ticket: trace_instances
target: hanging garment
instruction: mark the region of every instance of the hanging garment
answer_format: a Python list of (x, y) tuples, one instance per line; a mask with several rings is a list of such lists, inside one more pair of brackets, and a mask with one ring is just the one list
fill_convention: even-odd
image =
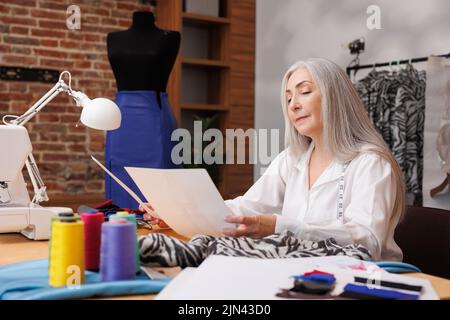
[(202, 261), (210, 255), (223, 255), (227, 256), (261, 258), (269, 259), (274, 258), (288, 258), (311, 257), (339, 255), (348, 256), (362, 260), (371, 260), (371, 256), (368, 250), (361, 245), (357, 245), (351, 244), (343, 246), (338, 245), (334, 239), (330, 238), (320, 241), (314, 241), (299, 239), (293, 236), (293, 233), (289, 231), (284, 231), (279, 234), (274, 234), (261, 239), (254, 239), (247, 237), (217, 237), (202, 235), (197, 236), (193, 238), (188, 242), (184, 241), (158, 233), (151, 233), (145, 236), (139, 237), (139, 247), (140, 257), (142, 265), (171, 267), (175, 266), (186, 267), (196, 267), (200, 265)]
[[(430, 191), (438, 186), (444, 181), (447, 176), (449, 159), (441, 158), (438, 156), (437, 145), (437, 141), (444, 142), (439, 137), (440, 128), (450, 122), (450, 59), (438, 57), (429, 57), (427, 64), (426, 104), (425, 117), (424, 148), (424, 161), (423, 184), (424, 206), (450, 210), (450, 199), (448, 187), (433, 197), (430, 196)], [(440, 149), (443, 150), (441, 144)]]
[(424, 114), (425, 110), (425, 92), (426, 76), (425, 71), (418, 71), (409, 64), (405, 69), (391, 73), (384, 71), (372, 71), (355, 85), (369, 116), (386, 143), (390, 148), (404, 174), (408, 193), (412, 199), (411, 204), (422, 206), (423, 147)]
[[(166, 93), (153, 91), (119, 91), (116, 95), (116, 102), (122, 112), (122, 123), (119, 129), (106, 132), (105, 161), (106, 167), (136, 193), (142, 200), (146, 200), (136, 185), (123, 167), (172, 168), (178, 167), (171, 161), (171, 151), (176, 142), (171, 142), (171, 135), (176, 126), (176, 121), (171, 109)], [(115, 204), (123, 208), (138, 209), (138, 203), (119, 185), (108, 175), (105, 175), (105, 183), (106, 199), (112, 199)]]
[(361, 80), (356, 84), (356, 88), (374, 125), (382, 136), (385, 142), (390, 146), (391, 140), (391, 130), (389, 123), (391, 116), (391, 109), (394, 104), (396, 91), (394, 83), (396, 80), (390, 76), (390, 74), (386, 71), (380, 71), (372, 70), (367, 76), (367, 77)]
[(404, 175), (407, 170), (406, 160), (407, 148), (407, 109), (405, 104), (401, 102), (401, 98), (402, 94), (397, 94), (395, 102), (393, 106), (392, 112), (390, 120), (391, 136), (391, 143), (390, 147), (394, 156), (396, 159)]
[[(426, 73), (424, 71), (418, 71), (410, 65), (398, 74), (399, 79), (394, 109), (403, 109), (405, 118), (405, 142), (401, 141), (391, 145), (394, 155), (402, 160), (404, 159), (403, 169), (405, 176), (407, 192), (414, 196), (414, 206), (422, 206), (422, 201), (423, 152), (424, 130)], [(398, 122), (391, 121), (391, 126), (395, 129), (403, 130)], [(396, 118), (401, 117), (402, 113)], [(400, 145), (399, 149), (396, 148)]]

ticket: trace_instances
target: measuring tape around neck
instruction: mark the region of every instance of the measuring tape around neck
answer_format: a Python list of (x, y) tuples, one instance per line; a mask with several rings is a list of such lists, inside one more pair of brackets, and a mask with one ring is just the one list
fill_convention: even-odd
[(344, 209), (343, 206), (344, 186), (344, 179), (345, 171), (349, 163), (345, 163), (343, 166), (341, 175), (339, 179), (338, 188), (338, 197), (337, 201), (338, 205), (337, 212), (337, 220), (339, 224), (343, 224), (344, 217), (343, 216)]

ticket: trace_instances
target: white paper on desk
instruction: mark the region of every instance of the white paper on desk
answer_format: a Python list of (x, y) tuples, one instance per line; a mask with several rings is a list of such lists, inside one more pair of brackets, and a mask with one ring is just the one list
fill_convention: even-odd
[[(194, 300), (263, 300), (282, 299), (275, 296), (281, 289), (287, 289), (292, 287), (293, 283), (291, 276), (300, 274), (317, 269), (334, 274), (337, 280), (332, 294), (337, 295), (341, 292), (346, 283), (353, 282), (355, 276), (368, 277), (367, 272), (360, 270), (346, 270), (342, 269), (343, 257), (298, 258), (284, 259), (265, 259), (218, 256), (210, 256), (193, 272), (189, 275), (189, 279), (184, 279), (183, 286), (177, 286), (177, 290), (170, 292), (170, 299), (179, 300), (189, 299)], [(428, 280), (382, 272), (381, 279), (391, 281), (423, 286), (423, 290), (420, 299), (439, 299)], [(350, 264), (350, 260), (359, 261), (345, 256)]]
[(227, 226), (234, 226), (224, 221), (225, 216), (232, 214), (231, 210), (227, 207), (219, 192), (205, 169), (155, 169), (147, 168), (125, 167), (125, 168), (142, 193), (161, 218), (165, 222), (177, 233), (184, 236), (189, 237), (199, 234), (218, 236), (222, 235), (222, 229)]
[(182, 290), (188, 285), (192, 285), (189, 281), (193, 278), (193, 274), (196, 272), (197, 268), (187, 267), (182, 270), (174, 279), (170, 281), (168, 285), (164, 287), (164, 288), (155, 298), (155, 300), (172, 300), (178, 291)]

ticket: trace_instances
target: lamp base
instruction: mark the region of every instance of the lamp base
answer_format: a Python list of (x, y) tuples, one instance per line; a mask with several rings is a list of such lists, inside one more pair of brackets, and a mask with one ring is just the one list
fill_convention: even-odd
[(43, 207), (33, 204), (29, 204), (29, 206), (13, 206), (9, 207), (5, 206), (0, 206), (0, 233), (20, 233), (32, 240), (46, 240), (50, 238), (51, 218), (58, 215), (60, 213), (73, 213), (72, 209), (63, 207)]

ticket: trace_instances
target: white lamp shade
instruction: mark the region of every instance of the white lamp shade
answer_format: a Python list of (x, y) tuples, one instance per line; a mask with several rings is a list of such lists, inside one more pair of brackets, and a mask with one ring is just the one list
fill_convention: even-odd
[(121, 113), (119, 107), (112, 101), (108, 99), (104, 98), (96, 98), (91, 100), (89, 99), (83, 99), (81, 104), (83, 108), (80, 119), (83, 124), (91, 128), (101, 130), (114, 130), (120, 127), (121, 121)]

